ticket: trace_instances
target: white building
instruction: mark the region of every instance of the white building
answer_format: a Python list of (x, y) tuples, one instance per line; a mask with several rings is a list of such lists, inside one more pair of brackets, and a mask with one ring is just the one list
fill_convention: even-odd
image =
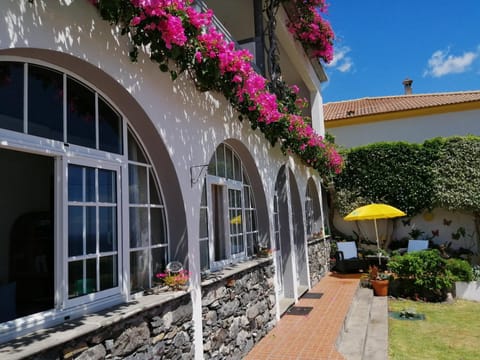
[[(129, 61), (129, 39), (101, 18), (96, 8), (84, 0), (22, 0), (3, 3), (0, 12), (0, 161), (3, 169), (0, 214), (0, 296), (2, 300), (0, 324), (0, 355), (1, 359), (47, 354), (75, 356), (88, 350), (123, 357), (146, 352), (170, 358), (175, 355), (198, 359), (218, 356), (220, 350), (234, 357), (245, 353), (264, 335), (284, 310), (326, 272), (327, 262), (317, 258), (320, 251), (328, 260), (329, 244), (312, 236), (322, 230), (321, 181), (316, 171), (302, 164), (296, 156), (285, 156), (245, 121), (238, 121), (238, 115), (220, 93), (198, 91), (190, 77), (183, 73), (174, 81), (141, 51), (136, 64)], [(276, 37), (280, 44), (281, 64), (285, 80), (300, 87), (300, 94), (310, 99), (312, 109), (323, 108), (319, 82), (327, 80), (318, 62), (312, 62), (286, 29), (287, 13), (280, 7)], [(206, 1), (239, 44), (255, 49), (255, 22), (261, 1), (231, 0), (227, 6), (214, 0)], [(154, 275), (176, 260), (191, 272), (189, 291), (143, 296), (153, 285)], [(323, 134), (323, 116), (320, 109), (311, 114), (316, 131)], [(274, 249), (273, 257), (257, 258), (259, 246)], [(133, 339), (143, 339), (148, 348), (121, 346)], [(229, 323), (229, 332), (221, 331), (221, 323)]]
[(325, 126), (328, 132), (334, 135), (338, 144), (348, 147), (354, 147), (375, 142), (388, 141), (403, 141), (419, 143), (431, 138), (457, 135), (480, 134), (480, 91), (466, 91), (464, 92), (421, 94), (409, 94), (398, 96), (390, 96), (358, 99), (324, 104)]
[[(379, 142), (402, 141), (422, 144), (425, 140), (437, 137), (480, 135), (480, 91), (422, 94), (412, 94), (411, 89), (412, 81), (407, 79), (404, 83), (406, 95), (364, 98), (324, 104), (325, 129), (335, 137), (336, 144), (349, 148)], [(478, 243), (473, 214), (460, 211), (452, 212), (445, 209), (435, 209), (405, 220), (379, 220), (379, 237), (384, 240), (391, 237), (395, 239), (408, 238), (410, 231), (414, 228), (422, 230), (424, 238), (433, 238), (434, 243), (441, 244), (451, 243), (452, 249), (466, 249), (478, 254), (480, 250)], [(346, 222), (336, 213), (335, 226), (342, 231), (353, 235), (353, 230), (360, 231), (370, 239), (374, 238), (373, 228), (369, 222), (358, 222), (358, 229), (355, 223)], [(398, 222), (392, 235), (392, 221)], [(478, 263), (478, 255), (473, 260)]]

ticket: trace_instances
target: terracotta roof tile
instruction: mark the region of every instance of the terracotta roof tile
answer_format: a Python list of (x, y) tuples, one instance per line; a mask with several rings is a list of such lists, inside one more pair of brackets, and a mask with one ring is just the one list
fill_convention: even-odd
[(464, 92), (440, 93), (428, 94), (408, 95), (366, 98), (337, 102), (325, 103), (323, 108), (325, 121), (344, 119), (392, 112), (412, 110), (433, 107), (457, 104), (480, 101), (480, 91), (468, 91)]

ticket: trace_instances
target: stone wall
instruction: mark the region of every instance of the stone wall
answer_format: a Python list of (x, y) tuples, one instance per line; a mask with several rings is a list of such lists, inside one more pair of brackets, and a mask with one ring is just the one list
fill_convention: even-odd
[(319, 239), (315, 239), (308, 242), (308, 258), (310, 273), (310, 279), (312, 287), (318, 283), (322, 277), (326, 275), (330, 269), (329, 270), (330, 251), (331, 247), (330, 240)]
[[(193, 339), (192, 308), (191, 299), (189, 293), (173, 300), (137, 313), (114, 323), (78, 337), (74, 340), (64, 343), (58, 342), (55, 347), (31, 357), (36, 360), (59, 359), (91, 360), (110, 359), (181, 359), (185, 360), (194, 358)], [(70, 326), (75, 326), (74, 321)], [(110, 312), (115, 310), (110, 308)]]
[(204, 346), (204, 359), (241, 359), (251, 350), (254, 345), (272, 329), (276, 321), (273, 260), (270, 260), (210, 284), (202, 287), (203, 338)]

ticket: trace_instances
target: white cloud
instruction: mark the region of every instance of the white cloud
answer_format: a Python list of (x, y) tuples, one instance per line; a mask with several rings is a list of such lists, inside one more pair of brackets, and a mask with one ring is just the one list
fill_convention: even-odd
[(348, 55), (348, 53), (352, 50), (348, 47), (342, 47), (335, 49), (335, 50), (332, 62), (331, 60), (331, 63), (326, 65), (328, 68), (332, 68), (339, 71), (343, 73), (353, 70), (353, 60)]
[(457, 73), (462, 73), (468, 71), (475, 59), (479, 56), (480, 52), (480, 48), (475, 52), (471, 51), (462, 53), (464, 55), (455, 56), (449, 54), (450, 50), (449, 49), (443, 50), (438, 50), (433, 53), (431, 57), (428, 61), (428, 66), (423, 75), (426, 76), (441, 77), (445, 75)]

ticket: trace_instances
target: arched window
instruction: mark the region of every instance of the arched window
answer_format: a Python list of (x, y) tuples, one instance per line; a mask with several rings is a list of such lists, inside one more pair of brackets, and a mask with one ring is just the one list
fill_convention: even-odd
[(322, 231), (321, 214), (320, 204), (319, 199), (319, 195), (313, 179), (309, 179), (306, 190), (305, 201), (305, 211), (306, 227), (307, 239), (315, 238), (320, 236)]
[(205, 270), (220, 267), (225, 264), (252, 256), (258, 240), (258, 231), (255, 201), (249, 179), (240, 159), (233, 149), (228, 144), (221, 144), (217, 149), (208, 166), (208, 171), (202, 194), (200, 213), (200, 239), (201, 269)]
[(101, 300), (103, 304), (114, 303), (150, 286), (155, 273), (164, 270), (168, 257), (168, 240), (166, 213), (157, 177), (141, 142), (120, 112), (100, 93), (92, 86), (59, 69), (18, 61), (0, 61), (0, 164), (4, 175), (0, 183), (0, 292), (7, 305), (0, 310), (0, 324), (41, 312), (47, 322), (63, 316), (65, 311), (75, 314), (78, 304), (85, 309)]

